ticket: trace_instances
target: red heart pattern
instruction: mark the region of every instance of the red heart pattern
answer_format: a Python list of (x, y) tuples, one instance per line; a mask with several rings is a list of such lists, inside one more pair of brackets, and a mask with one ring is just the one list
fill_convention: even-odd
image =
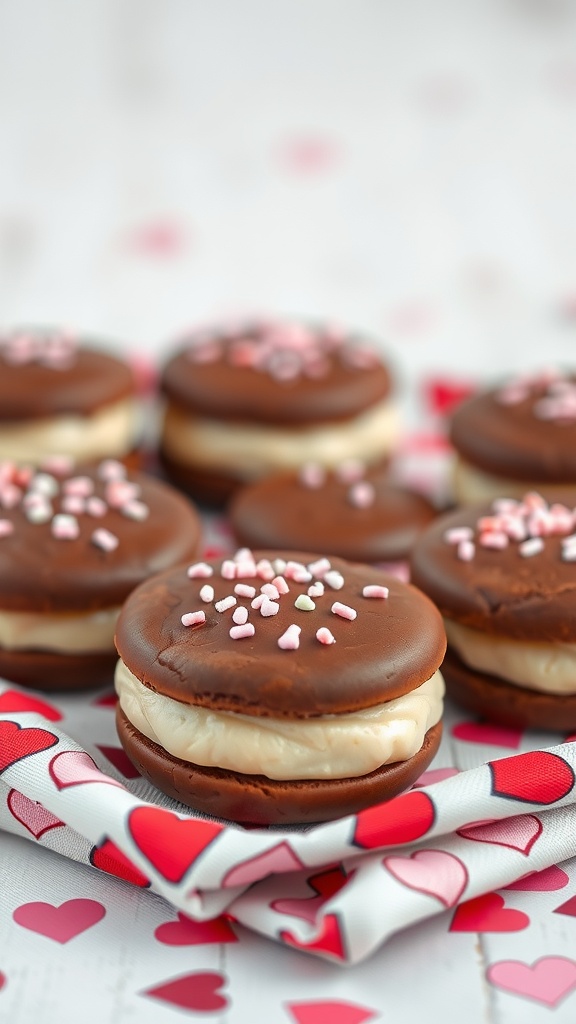
[(522, 930), (529, 926), (530, 918), (521, 911), (505, 907), (505, 901), (501, 896), (495, 893), (488, 893), (462, 903), (455, 911), (449, 930), (453, 932), (475, 932), (479, 933), (500, 932), (514, 932)]
[(435, 819), (435, 806), (428, 794), (414, 790), (386, 802), (362, 811), (358, 814), (353, 840), (354, 844), (365, 849), (375, 849), (387, 846), (413, 842), (423, 837), (433, 826)]
[(43, 902), (33, 902), (21, 905), (13, 913), (13, 918), (16, 923), (28, 930), (35, 932), (61, 944), (65, 944), (102, 920), (106, 912), (102, 903), (89, 899), (71, 899), (58, 906)]
[(171, 946), (180, 946), (227, 943), (239, 941), (228, 920), (222, 916), (210, 921), (195, 921), (179, 911), (177, 921), (166, 922), (157, 927), (154, 933), (155, 937), (160, 943)]
[(297, 1024), (362, 1024), (378, 1015), (378, 1011), (363, 1007), (357, 1004), (338, 1000), (317, 1000), (310, 1002), (302, 1002), (285, 1004)]
[(89, 859), (93, 866), (142, 888), (150, 886), (150, 881), (110, 839), (106, 839), (98, 846), (94, 846), (90, 852)]
[(211, 1012), (223, 1009), (229, 1005), (229, 999), (219, 991), (227, 984), (226, 976), (218, 972), (207, 971), (205, 972), (193, 972), (161, 983), (141, 993), (143, 995), (182, 1009), (198, 1013), (205, 1012)]
[(223, 832), (224, 826), (211, 822), (193, 819), (182, 819), (172, 812), (151, 806), (142, 806), (134, 809), (129, 816), (128, 827), (133, 839), (141, 853), (166, 880), (178, 884), (205, 850)]
[(567, 796), (573, 790), (575, 779), (574, 772), (568, 762), (558, 755), (544, 750), (538, 750), (488, 763), (492, 778), (492, 795), (508, 799), (543, 805), (549, 805)]
[(286, 899), (280, 899), (272, 902), (271, 908), (277, 912), (301, 918), (312, 924), (316, 921), (319, 911), (329, 900), (335, 894), (340, 891), (347, 882), (349, 877), (340, 866), (314, 875), (307, 879), (307, 885), (317, 894), (311, 897)]
[(555, 865), (553, 865), (548, 868), (538, 871), (533, 872), (504, 887), (505, 889), (510, 890), (530, 892), (546, 892), (558, 890), (563, 888), (569, 883), (569, 877), (564, 870)]
[(25, 693), (16, 690), (8, 689), (3, 692), (0, 696), (0, 714), (16, 712), (34, 712), (39, 714), (51, 721), (56, 722), (62, 720), (62, 715), (55, 707), (44, 701)]
[(469, 743), (499, 746), (514, 749), (519, 748), (523, 735), (522, 731), (515, 729), (498, 726), (490, 723), (464, 722), (453, 726), (452, 735), (456, 738)]
[(65, 823), (49, 812), (38, 802), (31, 800), (15, 789), (11, 789), (8, 794), (7, 803), (8, 808), (13, 817), (17, 820), (38, 840), (48, 831), (55, 828), (64, 827)]
[(576, 896), (573, 896), (568, 900), (555, 909), (553, 912), (556, 913), (572, 917), (576, 917)]
[(14, 764), (34, 754), (48, 749), (57, 743), (59, 739), (52, 733), (39, 727), (22, 727), (17, 723), (6, 720), (0, 722), (0, 774)]
[(288, 945), (302, 950), (313, 951), (332, 957), (340, 961), (345, 961), (347, 957), (345, 942), (338, 915), (328, 914), (324, 917), (321, 930), (317, 938), (309, 942), (305, 942), (298, 939), (288, 931), (281, 931), (279, 938)]

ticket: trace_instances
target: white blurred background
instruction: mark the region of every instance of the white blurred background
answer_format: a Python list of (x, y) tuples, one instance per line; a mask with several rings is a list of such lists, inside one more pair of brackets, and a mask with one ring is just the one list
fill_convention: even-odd
[(524, 366), (573, 361), (576, 328), (576, 3), (568, 0), (83, 0), (0, 0), (0, 323), (60, 323), (113, 340), (132, 350), (161, 353), (183, 329), (199, 321), (246, 311), (321, 316), (361, 328), (380, 338), (393, 356), (413, 414), (433, 411), (436, 391)]

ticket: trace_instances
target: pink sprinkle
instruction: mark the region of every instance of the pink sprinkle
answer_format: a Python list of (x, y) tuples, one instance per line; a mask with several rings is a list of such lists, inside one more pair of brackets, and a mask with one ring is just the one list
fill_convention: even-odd
[(321, 558), (315, 562), (309, 563), (307, 567), (310, 573), (318, 577), (323, 577), (325, 573), (331, 570), (331, 562), (326, 558)]
[(467, 562), (473, 560), (475, 553), (475, 546), (473, 542), (469, 540), (463, 540), (458, 544), (457, 551), (457, 557), (461, 560)]
[(317, 581), (310, 586), (307, 591), (308, 596), (312, 598), (324, 596), (325, 589), (323, 583), (319, 581)]
[(218, 361), (222, 356), (222, 347), (220, 343), (216, 341), (207, 341), (194, 344), (188, 351), (187, 355), (190, 360), (199, 364), (206, 364)]
[(90, 496), (94, 490), (94, 484), (91, 478), (84, 476), (70, 478), (62, 483), (62, 489), (65, 494), (86, 497)]
[(341, 573), (334, 570), (332, 570), (324, 574), (324, 581), (333, 589), (339, 590), (343, 587), (344, 583), (344, 579)]
[(58, 539), (76, 539), (79, 535), (79, 526), (75, 516), (67, 514), (58, 514), (52, 519), (51, 528), (51, 532), (54, 537)]
[(225, 598), (215, 603), (215, 607), (216, 611), (222, 613), (226, 611), (237, 604), (237, 599), (232, 595), (230, 595)]
[(534, 537), (527, 540), (520, 544), (518, 549), (521, 556), (524, 557), (531, 557), (541, 552), (544, 548), (544, 543), (542, 539), (538, 537)]
[(117, 537), (109, 531), (103, 528), (99, 528), (93, 532), (91, 539), (92, 543), (106, 552), (114, 551), (119, 546), (119, 541)]
[(42, 460), (41, 469), (49, 473), (62, 477), (71, 473), (74, 467), (74, 460), (68, 456), (62, 455), (51, 455)]
[(126, 475), (126, 467), (120, 462), (118, 460), (108, 459), (101, 462), (98, 468), (98, 476), (105, 481), (119, 481), (125, 479)]
[(310, 489), (317, 489), (323, 486), (326, 478), (326, 472), (324, 467), (316, 463), (306, 463), (301, 468), (299, 472), (299, 480), (302, 485)]
[(111, 508), (118, 509), (137, 498), (141, 489), (139, 485), (126, 480), (117, 480), (107, 483), (105, 490), (105, 497), (108, 504)]
[(264, 599), (260, 607), (260, 612), (262, 616), (267, 617), (272, 616), (277, 614), (279, 610), (279, 605), (264, 595)]
[(234, 640), (250, 637), (255, 634), (255, 628), (253, 624), (247, 621), (245, 624), (236, 625), (231, 628), (229, 632), (230, 637)]
[(348, 492), (348, 500), (353, 506), (359, 509), (365, 509), (371, 507), (375, 501), (375, 490), (373, 485), (367, 481), (359, 481), (351, 486)]
[(350, 459), (342, 462), (336, 466), (335, 471), (337, 477), (343, 484), (353, 484), (361, 480), (365, 474), (365, 466), (363, 462), (356, 459)]
[(234, 588), (234, 592), (239, 596), (248, 598), (252, 598), (256, 595), (256, 590), (253, 586), (241, 583), (237, 583)]
[(22, 491), (14, 485), (6, 481), (0, 488), (0, 503), (4, 508), (9, 509), (16, 507), (22, 499)]
[(384, 586), (376, 585), (368, 585), (363, 588), (362, 594), (365, 598), (375, 598), (386, 599), (389, 595), (389, 588)]
[(264, 583), (260, 588), (260, 592), (265, 595), (272, 600), (278, 600), (280, 594), (276, 586), (272, 583)]
[(503, 499), (496, 499), (493, 503), (493, 508), (496, 513), (505, 514), (514, 513), (519, 510), (520, 504), (516, 499), (501, 498)]
[(100, 518), (104, 516), (108, 510), (108, 507), (102, 499), (96, 496), (90, 496), (86, 502), (86, 510), (89, 515), (96, 518)]
[(271, 563), (268, 559), (261, 559), (256, 566), (256, 572), (259, 578), (261, 578), (267, 581), (271, 581), (274, 577), (275, 573)]
[(206, 620), (206, 616), (204, 610), (199, 610), (193, 612), (182, 614), (181, 621), (182, 625), (186, 627), (205, 624)]
[(278, 596), (288, 593), (290, 589), (284, 577), (279, 575), (272, 580), (272, 584), (276, 589), (278, 593)]
[(83, 514), (86, 510), (86, 502), (84, 498), (79, 495), (71, 494), (63, 497), (61, 504), (62, 511), (66, 513), (77, 515)]
[(199, 593), (200, 599), (205, 603), (209, 603), (213, 601), (214, 597), (214, 588), (210, 585), (206, 584), (201, 587)]
[(224, 579), (231, 580), (236, 579), (236, 564), (233, 560), (227, 559), (223, 561), (221, 568), (221, 575)]
[(266, 595), (258, 594), (251, 602), (251, 607), (256, 610), (260, 609), (263, 603), (267, 600)]
[(254, 578), (257, 574), (256, 565), (253, 559), (251, 560), (246, 559), (241, 561), (236, 561), (236, 578), (241, 579), (245, 579)]
[[(313, 577), (311, 573), (304, 567), (300, 569), (293, 570), (292, 575), (288, 577), (292, 579), (295, 582), (302, 583), (306, 583), (311, 581)], [(288, 576), (288, 572), (286, 575)]]
[(528, 509), (532, 510), (537, 509), (547, 509), (547, 504), (544, 498), (537, 492), (528, 492), (523, 498), (522, 504)]
[(295, 650), (299, 648), (300, 643), (299, 636), (300, 638), (301, 629), (298, 625), (292, 624), (287, 629), (280, 637), (277, 642), (280, 648), (286, 650)]
[(14, 524), (10, 520), (4, 519), (0, 519), (0, 538), (6, 537), (11, 535), (14, 531)]
[(195, 563), (189, 566), (187, 570), (187, 576), (192, 579), (197, 578), (207, 578), (213, 576), (213, 568), (205, 562), (198, 562), (200, 563)]
[(287, 580), (294, 580), (296, 574), (306, 571), (306, 567), (302, 563), (290, 560), (286, 564), (284, 570), (284, 575)]
[(244, 547), (237, 550), (234, 554), (233, 558), (235, 562), (239, 562), (247, 560), (253, 561), (253, 553), (251, 549), (247, 547)]
[(448, 529), (444, 534), (444, 539), (447, 543), (456, 545), (462, 543), (460, 542), (470, 540), (473, 538), (474, 532), (472, 528), (464, 526), (465, 527), (456, 527)]
[(335, 602), (330, 609), (332, 613), (351, 621), (357, 617), (357, 613), (355, 609), (340, 602)]
[(330, 630), (326, 627), (321, 627), (316, 633), (316, 638), (321, 644), (327, 645), (334, 644), (336, 641), (333, 635)]
[(238, 606), (234, 611), (232, 617), (234, 623), (238, 625), (243, 625), (247, 622), (248, 618), (248, 609), (243, 606)]
[(511, 382), (496, 394), (496, 400), (502, 404), (507, 405), (511, 405), (518, 404), (528, 397), (529, 392), (527, 387), (518, 383)]
[(509, 542), (506, 534), (499, 531), (489, 531), (480, 534), (479, 543), (482, 547), (501, 550), (507, 547)]
[(361, 370), (368, 370), (374, 368), (378, 362), (378, 358), (375, 352), (366, 345), (353, 345), (345, 348), (342, 353), (343, 362), (353, 368)]
[(477, 522), (477, 528), (480, 532), (496, 530), (500, 530), (502, 525), (503, 517), (500, 515), (493, 515), (491, 516), (484, 516), (479, 518)]
[(135, 499), (127, 502), (120, 507), (121, 514), (126, 517), (135, 521), (141, 522), (146, 520), (149, 515), (149, 507), (143, 502)]

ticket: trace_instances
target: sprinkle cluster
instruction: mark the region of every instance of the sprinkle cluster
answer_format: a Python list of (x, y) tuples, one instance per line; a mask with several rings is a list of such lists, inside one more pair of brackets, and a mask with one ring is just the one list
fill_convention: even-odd
[(472, 561), (476, 553), (476, 546), (502, 551), (513, 542), (518, 543), (518, 553), (525, 558), (533, 557), (544, 550), (544, 537), (561, 536), (561, 556), (563, 561), (576, 561), (576, 511), (561, 503), (548, 504), (538, 492), (529, 492), (520, 500), (502, 498), (493, 502), (492, 509), (493, 514), (479, 517), (474, 527), (462, 526), (450, 528), (444, 533), (444, 540), (455, 547), (457, 557), (462, 561)]
[(534, 414), (538, 419), (559, 422), (576, 421), (576, 382), (565, 373), (555, 368), (549, 368), (532, 375), (520, 376), (510, 381), (497, 393), (496, 398), (501, 404), (508, 405), (518, 404), (533, 396), (535, 390), (539, 396), (533, 407)]
[[(374, 485), (369, 481), (363, 479), (366, 469), (364, 463), (355, 459), (341, 461), (334, 469), (334, 474), (339, 481), (348, 487), (346, 495), (348, 501), (354, 508), (365, 509), (373, 506), (376, 496)], [(327, 469), (321, 465), (316, 463), (305, 463), (301, 468), (299, 475), (300, 484), (309, 489), (319, 489), (325, 484), (327, 477)]]
[(189, 358), (195, 363), (204, 364), (225, 360), (231, 365), (255, 370), (264, 373), (279, 381), (292, 381), (302, 376), (315, 379), (325, 377), (331, 370), (331, 358), (337, 358), (346, 368), (362, 370), (374, 368), (381, 361), (374, 349), (365, 343), (358, 343), (340, 328), (327, 326), (320, 329), (297, 323), (281, 323), (273, 321), (262, 321), (249, 324), (235, 324), (216, 333), (205, 332), (195, 335), (188, 351)]
[(56, 370), (62, 370), (70, 368), (75, 363), (77, 352), (77, 339), (68, 333), (61, 331), (42, 333), (35, 333), (23, 331), (19, 331), (0, 338), (0, 356), (7, 364), (16, 366), (37, 363)]
[[(102, 519), (112, 508), (128, 519), (143, 521), (149, 516), (149, 508), (140, 498), (141, 486), (127, 479), (125, 466), (114, 459), (103, 460), (97, 467), (97, 476), (103, 482), (104, 498), (95, 494), (95, 481), (89, 476), (73, 475), (73, 462), (65, 457), (56, 456), (45, 460), (39, 470), (27, 465), (19, 466), (10, 460), (0, 461), (0, 508), (7, 510), (20, 508), (28, 522), (35, 524), (49, 524), (52, 536), (61, 540), (76, 540), (80, 533), (79, 516), (86, 515), (94, 519)], [(90, 538), (93, 545), (106, 552), (114, 551), (119, 545), (118, 537), (107, 529), (100, 527), (93, 530)], [(14, 521), (0, 517), (0, 539), (12, 535), (15, 529)], [(59, 502), (59, 511), (55, 510), (55, 500)]]
[[(255, 636), (258, 616), (268, 618), (278, 614), (281, 599), (291, 600), (295, 609), (302, 612), (313, 612), (316, 608), (316, 600), (325, 596), (326, 592), (342, 590), (345, 582), (343, 575), (325, 558), (306, 564), (294, 560), (274, 559), (261, 559), (257, 563), (250, 549), (242, 548), (232, 557), (221, 562), (220, 577), (231, 582), (231, 593), (214, 603), (214, 586), (204, 582), (199, 589), (199, 599), (206, 604), (214, 604), (215, 611), (222, 615), (232, 610), (229, 634), (233, 641)], [(277, 644), (282, 651), (299, 649), (302, 626), (295, 621), (278, 637)], [(214, 575), (214, 568), (206, 562), (197, 562), (188, 567), (187, 574), (191, 580), (206, 580)], [(357, 609), (335, 600), (331, 606), (331, 611), (336, 617), (351, 621), (357, 618)], [(199, 609), (181, 615), (182, 626), (203, 626), (206, 622), (205, 610)], [(386, 599), (390, 595), (387, 586), (369, 585), (363, 588), (362, 595), (365, 599)], [(315, 639), (323, 645), (333, 645), (336, 640), (331, 630), (324, 626), (316, 630)], [(258, 588), (251, 583), (241, 582), (250, 579), (264, 581)], [(239, 597), (249, 601), (249, 605), (239, 604)], [(251, 611), (255, 621), (250, 621)]]

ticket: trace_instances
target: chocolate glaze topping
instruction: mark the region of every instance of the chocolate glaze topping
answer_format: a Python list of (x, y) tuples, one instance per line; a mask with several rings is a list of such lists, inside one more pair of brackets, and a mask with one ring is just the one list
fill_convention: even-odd
[[(258, 593), (265, 580), (256, 575), (238, 580), (221, 577), (222, 559), (211, 563), (215, 570), (211, 578), (189, 579), (185, 567), (160, 574), (137, 589), (125, 604), (118, 621), (116, 643), (121, 658), (134, 675), (152, 689), (184, 703), (253, 714), (296, 718), (358, 710), (402, 695), (428, 679), (440, 665), (446, 648), (442, 620), (431, 602), (416, 589), (374, 569), (331, 558), (332, 569), (343, 575), (344, 585), (336, 591), (326, 583), (324, 596), (314, 598), (315, 610), (307, 611), (294, 607), (298, 595), (305, 594), (313, 581), (300, 583), (287, 579), (290, 591), (277, 599), (278, 613), (266, 617), (251, 607), (251, 599), (238, 596), (236, 606), (218, 613), (213, 603), (233, 594), (236, 583), (253, 585)], [(255, 635), (236, 640), (231, 639), (232, 615), (238, 604), (247, 607)], [(279, 649), (278, 639), (293, 623), (302, 628), (298, 650)], [(282, 558), (310, 563), (310, 556), (271, 551), (254, 553), (256, 560)], [(189, 627), (182, 626), (181, 615), (198, 610), (205, 611), (206, 624)], [(387, 599), (362, 597), (364, 585), (387, 585), (390, 594)], [(355, 608), (357, 616), (352, 622), (330, 612), (335, 601)], [(316, 640), (317, 629), (328, 627), (337, 643), (325, 645)], [(206, 583), (214, 588), (214, 601), (205, 604), (198, 595)]]
[[(172, 357), (164, 369), (160, 386), (168, 399), (188, 412), (225, 419), (234, 419), (294, 426), (341, 420), (355, 416), (384, 399), (391, 390), (390, 374), (376, 353), (362, 348), (363, 358), (356, 364), (353, 353), (357, 350), (355, 339), (335, 337), (328, 329), (254, 324), (206, 340), (205, 335), (192, 336), (188, 345)], [(209, 353), (209, 360), (198, 356), (199, 352)]]

